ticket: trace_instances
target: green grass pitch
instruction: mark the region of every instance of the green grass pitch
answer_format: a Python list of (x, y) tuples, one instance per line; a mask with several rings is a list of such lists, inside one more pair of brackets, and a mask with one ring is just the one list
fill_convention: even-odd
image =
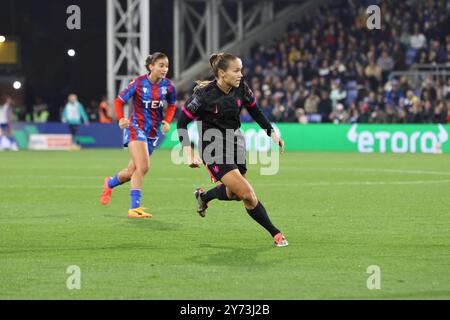
[[(133, 220), (126, 217), (129, 204), (129, 185), (115, 189), (110, 206), (102, 207), (99, 201), (104, 176), (113, 174), (128, 163), (128, 152), (123, 150), (85, 150), (78, 152), (0, 152), (0, 299), (444, 299), (450, 299), (450, 155), (388, 154), (365, 155), (346, 153), (287, 153), (282, 155), (279, 174), (271, 176), (260, 176), (258, 164), (249, 166), (248, 178), (273, 221), (286, 235), (290, 245), (284, 248), (275, 248), (270, 235), (249, 217), (240, 202), (212, 202), (205, 218), (200, 218), (195, 211), (193, 191), (196, 186), (212, 187), (206, 169), (190, 169), (183, 165), (172, 165), (169, 151), (158, 149), (151, 158), (151, 167), (143, 185), (143, 203), (155, 217), (148, 220)], [(77, 265), (81, 271), (81, 289), (68, 290), (66, 283), (68, 278), (67, 267)], [(381, 274), (381, 289), (369, 290), (366, 283), (371, 274), (366, 271), (372, 265), (379, 266)]]

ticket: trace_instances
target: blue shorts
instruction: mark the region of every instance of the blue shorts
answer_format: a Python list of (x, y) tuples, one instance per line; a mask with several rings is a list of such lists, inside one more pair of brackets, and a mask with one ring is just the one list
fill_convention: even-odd
[(149, 156), (150, 155), (152, 154), (154, 149), (155, 149), (160, 145), (161, 141), (160, 142), (161, 133), (158, 129), (158, 131), (154, 138), (152, 138), (148, 137), (148, 133), (141, 129), (133, 126), (125, 129), (123, 135), (123, 145), (124, 147), (128, 147), (129, 142), (132, 141), (142, 141), (147, 143)]

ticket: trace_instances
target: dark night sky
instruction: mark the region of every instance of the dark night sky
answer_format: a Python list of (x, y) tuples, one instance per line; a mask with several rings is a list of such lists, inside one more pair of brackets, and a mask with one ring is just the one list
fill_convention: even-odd
[[(51, 109), (56, 110), (52, 116), (57, 117), (57, 111), (70, 91), (78, 94), (81, 102), (87, 105), (90, 100), (100, 98), (106, 91), (106, 0), (0, 0), (0, 34), (17, 37), (20, 42), (20, 53), (21, 64), (19, 68), (13, 71), (0, 70), (1, 74), (21, 75), (25, 77), (24, 94), (27, 107), (32, 105), (34, 96), (40, 95), (48, 102)], [(150, 12), (151, 32), (151, 40), (150, 47), (151, 51), (162, 51), (172, 57), (172, 24), (173, 1), (152, 0)], [(78, 5), (81, 10), (81, 30), (67, 30), (66, 21), (69, 16), (66, 12), (67, 7), (73, 4)], [(69, 48), (76, 49), (76, 56), (71, 58), (66, 54)]]

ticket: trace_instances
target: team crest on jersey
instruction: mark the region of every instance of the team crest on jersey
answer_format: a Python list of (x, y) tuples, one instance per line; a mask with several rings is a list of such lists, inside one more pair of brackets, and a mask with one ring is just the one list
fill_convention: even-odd
[(143, 89), (144, 94), (145, 93), (147, 92), (147, 88), (145, 86)]
[(162, 95), (166, 95), (167, 93), (167, 87), (161, 87), (161, 93)]

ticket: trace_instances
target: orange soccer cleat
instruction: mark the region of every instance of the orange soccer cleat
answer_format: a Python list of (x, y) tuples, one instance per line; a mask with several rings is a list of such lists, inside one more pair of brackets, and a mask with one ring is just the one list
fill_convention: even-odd
[(152, 218), (152, 214), (144, 212), (145, 208), (141, 207), (138, 208), (132, 209), (131, 208), (128, 212), (128, 217), (131, 218)]

